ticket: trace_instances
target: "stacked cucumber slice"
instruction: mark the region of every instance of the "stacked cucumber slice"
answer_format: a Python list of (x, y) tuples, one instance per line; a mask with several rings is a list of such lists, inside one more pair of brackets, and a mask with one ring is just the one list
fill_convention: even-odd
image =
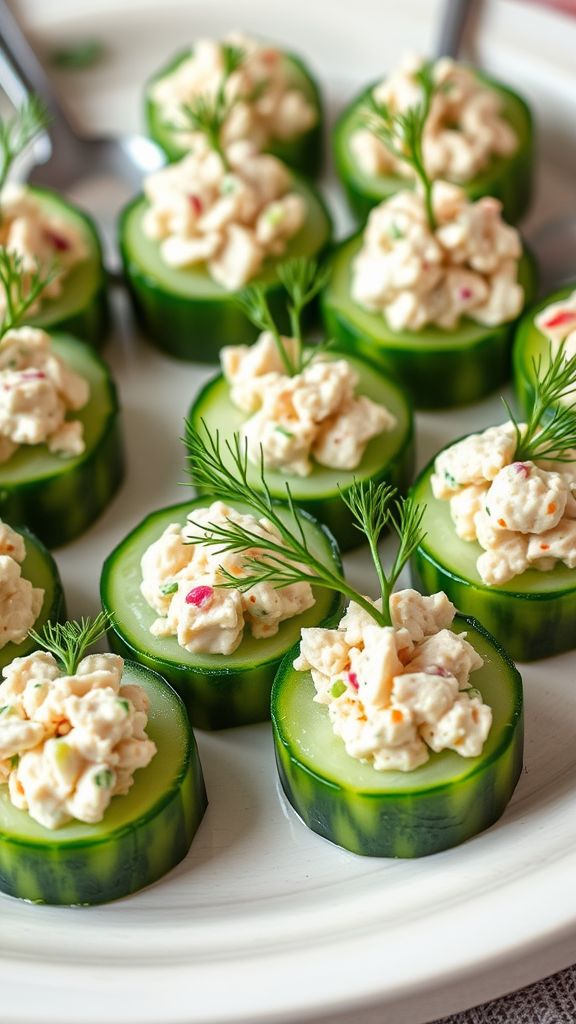
[[(185, 524), (187, 515), (208, 504), (210, 499), (201, 498), (151, 513), (126, 537), (105, 561), (101, 583), (102, 606), (114, 617), (108, 636), (111, 648), (118, 653), (159, 671), (176, 689), (184, 701), (193, 725), (206, 729), (216, 729), (247, 724), (268, 719), (270, 715), (270, 691), (276, 670), (286, 651), (294, 645), (303, 627), (318, 626), (341, 608), (341, 596), (314, 589), (316, 604), (307, 611), (282, 623), (277, 634), (267, 639), (254, 639), (247, 632), (239, 648), (230, 656), (191, 653), (179, 645), (175, 637), (157, 638), (150, 633), (150, 626), (157, 616), (140, 593), (142, 555), (171, 523)], [(300, 520), (309, 543), (315, 554), (329, 564), (340, 565), (337, 547), (329, 532), (305, 512), (300, 512)], [(238, 505), (237, 511), (251, 511)]]
[[(320, 171), (322, 163), (322, 105), (318, 85), (303, 61), (293, 54), (283, 53), (282, 60), (290, 88), (299, 90), (317, 113), (316, 122), (310, 129), (287, 140), (272, 138), (265, 151), (277, 157), (300, 173), (313, 176)], [(151, 95), (155, 84), (175, 72), (182, 63), (193, 55), (193, 49), (187, 49), (178, 53), (148, 81), (145, 92), (145, 115), (148, 131), (151, 137), (163, 150), (170, 161), (179, 160), (187, 151), (174, 127), (168, 124), (161, 108)]]
[[(518, 147), (510, 157), (493, 157), (487, 168), (463, 185), (472, 200), (485, 196), (492, 196), (502, 200), (504, 217), (509, 223), (517, 223), (528, 209), (531, 200), (534, 156), (534, 139), (531, 113), (525, 102), (517, 93), (486, 75), (476, 72), (478, 78), (497, 93), (502, 105), (502, 114), (514, 129), (518, 139)], [(365, 220), (371, 208), (400, 190), (410, 187), (410, 179), (399, 175), (376, 176), (367, 174), (359, 168), (351, 147), (351, 139), (355, 132), (364, 127), (363, 111), (374, 88), (378, 83), (374, 82), (350, 103), (340, 116), (335, 126), (333, 148), (336, 168), (352, 210), (361, 222)]]
[(53, 336), (53, 349), (69, 367), (84, 377), (90, 385), (90, 400), (76, 415), (84, 427), (85, 451), (79, 456), (67, 458), (49, 452), (45, 445), (23, 446), (5, 463), (0, 466), (0, 517), (12, 523), (24, 523), (49, 547), (57, 547), (70, 541), (86, 530), (108, 504), (122, 480), (124, 467), (119, 408), (115, 386), (107, 366), (91, 347), (68, 335), (57, 334)]
[[(347, 492), (355, 480), (379, 482), (385, 480), (404, 493), (412, 477), (414, 457), (413, 418), (410, 405), (401, 388), (364, 359), (346, 355), (345, 357), (359, 376), (358, 393), (384, 405), (395, 417), (397, 422), (392, 430), (379, 435), (370, 441), (359, 466), (353, 471), (333, 469), (315, 464), (309, 477), (288, 477), (276, 471), (266, 471), (266, 480), (272, 496), (279, 499), (285, 498), (287, 481), (296, 504), (313, 515), (330, 529), (343, 551), (362, 544), (363, 536), (353, 524), (351, 515), (340, 495)], [(223, 441), (230, 441), (240, 429), (247, 416), (230, 402), (228, 381), (220, 374), (206, 384), (196, 398), (189, 412), (189, 423), (198, 431), (202, 431), (202, 424), (213, 434), (218, 431)], [(250, 482), (258, 488), (258, 467), (252, 467)], [(329, 357), (342, 358), (342, 354), (330, 348)], [(194, 466), (190, 466), (193, 480)]]
[(123, 683), (133, 683), (143, 687), (150, 701), (147, 733), (157, 746), (157, 753), (148, 767), (137, 771), (129, 794), (113, 799), (101, 823), (88, 825), (75, 821), (52, 831), (41, 826), (27, 814), (12, 805), (5, 787), (0, 787), (0, 891), (37, 903), (80, 905), (103, 903), (123, 897), (148, 885), (164, 875), (186, 855), (206, 808), (206, 793), (195, 740), (182, 703), (175, 692), (155, 673), (138, 665), (125, 664)]
[(507, 654), (475, 620), (457, 616), (453, 624), (456, 632), (466, 631), (468, 640), (486, 662), (474, 675), (474, 683), (493, 710), (493, 725), (480, 757), (464, 759), (452, 751), (431, 754), (427, 764), (407, 773), (393, 771), (377, 772), (372, 766), (349, 757), (340, 738), (333, 733), (326, 707), (313, 701), (314, 686), (309, 672), (297, 672), (291, 665), (298, 651), (289, 652), (281, 665), (272, 691), (272, 714), (275, 754), (284, 793), (304, 823), (317, 834), (354, 853), (368, 856), (413, 858), (429, 855), (456, 846), (492, 825), (502, 814), (513, 793), (522, 768), (523, 736), (523, 703), (521, 678)]

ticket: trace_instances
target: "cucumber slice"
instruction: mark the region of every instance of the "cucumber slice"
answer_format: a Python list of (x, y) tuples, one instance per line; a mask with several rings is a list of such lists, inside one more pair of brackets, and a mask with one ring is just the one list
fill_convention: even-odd
[(120, 418), (116, 389), (107, 366), (90, 347), (70, 335), (53, 335), (53, 349), (71, 368), (89, 380), (91, 393), (88, 404), (74, 416), (83, 422), (86, 448), (82, 456), (66, 458), (49, 452), (46, 445), (22, 446), (7, 462), (0, 465), (0, 517), (11, 523), (24, 522), (50, 548), (69, 542), (88, 528), (108, 504), (123, 479), (124, 465), (120, 428)]
[[(52, 556), (40, 541), (26, 527), (11, 527), (24, 537), (26, 548), (26, 556), (21, 565), (22, 576), (30, 581), (34, 587), (38, 587), (44, 589), (44, 598), (41, 610), (33, 628), (38, 631), (48, 622), (65, 621), (66, 615), (65, 599), (58, 568)], [(0, 671), (17, 657), (24, 657), (38, 647), (30, 637), (26, 637), (21, 643), (9, 643), (0, 649)]]
[(547, 572), (530, 569), (499, 587), (487, 586), (477, 572), (476, 563), (483, 550), (478, 543), (465, 541), (457, 537), (450, 515), (449, 502), (434, 499), (430, 484), (434, 461), (433, 459), (416, 480), (412, 488), (414, 499), (427, 505), (422, 526), (427, 534), (410, 562), (413, 585), (426, 595), (442, 589), (462, 612), (476, 617), (506, 648), (514, 660), (529, 661), (551, 656), (576, 646), (574, 627), (576, 619), (576, 570), (560, 565)]
[(523, 702), (521, 677), (502, 647), (474, 620), (458, 615), (454, 621), (455, 632), (467, 631), (468, 638), (486, 662), (473, 676), (473, 683), (493, 710), (493, 724), (480, 758), (462, 758), (454, 752), (431, 753), (428, 763), (411, 772), (379, 771), (348, 756), (342, 742), (332, 731), (326, 707), (313, 702), (314, 688), (310, 673), (296, 672), (291, 665), (298, 649), (291, 650), (281, 664), (272, 692), (272, 715), (274, 744), (279, 775), (286, 797), (305, 824), (319, 835), (352, 852), (368, 856), (413, 858), (428, 855), (456, 846), (492, 825), (502, 814), (513, 793), (522, 769), (523, 737)]
[[(318, 85), (303, 61), (293, 54), (284, 53), (282, 57), (290, 85), (303, 93), (307, 101), (317, 111), (317, 120), (311, 129), (289, 140), (272, 139), (266, 151), (280, 159), (295, 170), (310, 176), (318, 175), (322, 166), (322, 102)], [(179, 133), (166, 124), (165, 118), (160, 107), (152, 98), (152, 88), (157, 82), (171, 74), (193, 53), (193, 47), (179, 52), (148, 81), (145, 92), (145, 119), (148, 133), (156, 144), (160, 146), (170, 162), (183, 157), (188, 151), (186, 146), (182, 145)]]
[[(286, 495), (285, 484), (289, 482), (295, 503), (309, 512), (329, 528), (342, 550), (348, 550), (363, 543), (364, 537), (353, 523), (351, 514), (342, 500), (341, 493), (349, 490), (355, 480), (386, 480), (404, 493), (412, 477), (414, 462), (413, 416), (410, 404), (402, 390), (375, 367), (364, 360), (344, 354), (359, 375), (358, 393), (384, 404), (397, 419), (395, 428), (372, 439), (367, 446), (359, 467), (351, 472), (315, 465), (310, 477), (286, 476), (276, 471), (266, 471), (266, 481), (273, 497), (283, 499)], [(213, 435), (217, 430), (223, 442), (231, 440), (247, 417), (245, 413), (233, 406), (229, 399), (229, 385), (221, 374), (207, 382), (197, 396), (189, 412), (189, 419), (196, 430), (202, 431), (202, 421)], [(259, 471), (254, 467), (249, 475), (251, 484), (258, 487)], [(337, 357), (338, 353), (331, 349), (329, 355)], [(193, 465), (190, 471), (194, 479)]]
[[(548, 340), (535, 325), (535, 318), (542, 310), (551, 304), (567, 299), (575, 289), (576, 285), (566, 286), (543, 299), (525, 313), (519, 324), (513, 344), (512, 357), (514, 390), (520, 407), (525, 414), (532, 410), (534, 401), (534, 386), (535, 382), (534, 361), (541, 360), (543, 370), (548, 366), (550, 349)], [(549, 413), (554, 410), (550, 406)]]
[(54, 830), (46, 829), (9, 802), (6, 786), (0, 786), (0, 891), (37, 903), (60, 905), (85, 905), (109, 902), (141, 889), (164, 875), (184, 858), (203, 816), (207, 802), (202, 772), (195, 740), (182, 703), (176, 694), (158, 674), (133, 663), (126, 663), (122, 682), (142, 685), (150, 700), (147, 734), (157, 745), (157, 753), (147, 768), (137, 770), (129, 794), (113, 798), (101, 823), (91, 825), (75, 821)]
[[(529, 208), (532, 192), (534, 157), (534, 138), (532, 116), (529, 107), (517, 93), (486, 75), (477, 72), (477, 77), (497, 92), (501, 100), (503, 115), (515, 130), (518, 138), (518, 148), (511, 157), (494, 157), (486, 168), (463, 186), (472, 200), (488, 195), (502, 200), (504, 216), (509, 223), (517, 223)], [(365, 221), (371, 208), (398, 191), (412, 186), (404, 177), (398, 175), (376, 176), (367, 174), (358, 167), (350, 146), (350, 140), (355, 131), (363, 127), (362, 110), (377, 82), (364, 89), (345, 109), (334, 126), (333, 149), (336, 169), (344, 187), (351, 208), (361, 222)]]
[[(412, 398), (417, 408), (428, 409), (448, 408), (474, 402), (493, 391), (509, 379), (510, 372), (510, 350), (516, 321), (511, 321), (494, 328), (488, 328), (465, 318), (456, 330), (447, 330), (431, 326), (417, 332), (391, 330), (382, 315), (368, 312), (351, 298), (351, 265), (362, 244), (362, 237), (359, 233), (338, 245), (332, 258), (333, 273), (322, 295), (321, 304), (327, 336), (335, 338), (346, 349), (377, 363), (387, 373), (396, 377)], [(525, 290), (526, 304), (533, 300), (536, 284), (536, 272), (533, 257), (525, 250), (520, 266), (519, 279)]]
[(48, 330), (69, 333), (82, 339), (95, 347), (100, 347), (109, 328), (109, 312), (106, 288), (106, 279), (103, 267), (101, 243), (93, 220), (86, 214), (51, 190), (30, 186), (30, 191), (46, 213), (60, 217), (71, 224), (81, 233), (89, 252), (88, 256), (69, 270), (64, 279), (61, 294), (56, 298), (42, 301), (38, 314), (30, 319), (31, 324)]
[[(182, 697), (193, 725), (205, 729), (217, 729), (242, 725), (265, 720), (270, 717), (270, 691), (276, 670), (283, 656), (299, 637), (301, 628), (320, 624), (341, 608), (341, 596), (315, 587), (316, 604), (306, 612), (281, 624), (278, 633), (269, 639), (255, 639), (247, 632), (241, 646), (230, 656), (191, 653), (179, 646), (175, 637), (155, 638), (148, 629), (157, 616), (140, 594), (141, 573), (140, 562), (144, 551), (173, 522), (184, 524), (188, 513), (207, 504), (207, 498), (200, 498), (154, 512), (145, 518), (118, 546), (105, 561), (101, 581), (102, 606), (113, 615), (113, 623), (109, 631), (109, 640), (112, 650), (161, 672)], [(303, 526), (311, 547), (318, 555), (340, 568), (339, 552), (329, 532), (305, 512), (301, 512)]]
[[(228, 292), (214, 281), (202, 265), (183, 269), (170, 268), (161, 258), (158, 243), (148, 238), (142, 230), (142, 217), (148, 202), (140, 195), (126, 207), (121, 216), (119, 241), (126, 279), (133, 303), (136, 317), (142, 329), (157, 346), (177, 358), (205, 362), (217, 362), (220, 348), (225, 345), (247, 343), (256, 338), (258, 331), (250, 322), (237, 304), (237, 293)], [(318, 192), (302, 179), (294, 177), (293, 190), (306, 198), (308, 216), (302, 228), (290, 241), (281, 257), (267, 260), (262, 274), (251, 283), (265, 286), (273, 314), (282, 330), (288, 330), (288, 325), (284, 291), (277, 281), (276, 268), (279, 262), (295, 256), (321, 256), (329, 245), (331, 234), (331, 221), (326, 207)]]

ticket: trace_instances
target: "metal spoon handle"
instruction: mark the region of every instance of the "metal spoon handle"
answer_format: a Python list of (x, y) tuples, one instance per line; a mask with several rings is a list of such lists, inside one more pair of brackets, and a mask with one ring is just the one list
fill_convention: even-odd
[(480, 0), (444, 0), (444, 7), (434, 50), (434, 58), (447, 57), (456, 58), (459, 54), (468, 18)]
[(53, 145), (61, 149), (73, 148), (78, 142), (78, 137), (71, 126), (49, 79), (42, 65), (5, 0), (0, 0), (0, 49), (20, 84), (20, 92), (35, 93), (45, 104), (50, 116), (50, 135)]

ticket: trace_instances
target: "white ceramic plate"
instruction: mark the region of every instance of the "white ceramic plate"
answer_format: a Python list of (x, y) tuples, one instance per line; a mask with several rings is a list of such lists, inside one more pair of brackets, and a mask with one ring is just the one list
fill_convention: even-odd
[[(0, 1018), (4, 1024), (206, 1024), (318, 1020), (417, 1024), (518, 987), (576, 960), (576, 777), (574, 655), (530, 666), (525, 670), (527, 723), (526, 769), (511, 805), (498, 825), (459, 848), (421, 861), (369, 860), (347, 854), (310, 833), (287, 807), (277, 788), (269, 726), (198, 736), (211, 805), (187, 859), (165, 879), (140, 894), (112, 905), (88, 909), (56, 909), (0, 898)], [(28, 0), (17, 8), (46, 47), (94, 36), (106, 40), (109, 56), (101, 66), (57, 80), (77, 116), (92, 130), (138, 127), (140, 81), (173, 50), (198, 33), (218, 33), (238, 26), (280, 40), (306, 55), (324, 82), (333, 112), (358, 85), (383, 71), (406, 44), (427, 51), (439, 5), (425, 0), (393, 2), (294, 0), (280, 8), (260, 1), (199, 3), (159, 7), (150, 0), (50, 0)], [(182, 498), (185, 475), (179, 438), (188, 401), (209, 371), (174, 363), (133, 337), (127, 323), (107, 350), (119, 383), (124, 408), (129, 464), (128, 481), (108, 512), (85, 537), (57, 555), (74, 615), (96, 611), (98, 573), (105, 555), (146, 511)], [(532, 224), (563, 208), (573, 195), (568, 166), (575, 148), (566, 131), (576, 101), (570, 72), (576, 41), (576, 23), (519, 2), (490, 4), (478, 39), (481, 62), (529, 95), (547, 129), (543, 178), (550, 191), (539, 198)], [(462, 412), (419, 416), (420, 462), (453, 436), (498, 420), (502, 410), (496, 398)], [(364, 555), (347, 560), (352, 577), (360, 584), (369, 570)]]

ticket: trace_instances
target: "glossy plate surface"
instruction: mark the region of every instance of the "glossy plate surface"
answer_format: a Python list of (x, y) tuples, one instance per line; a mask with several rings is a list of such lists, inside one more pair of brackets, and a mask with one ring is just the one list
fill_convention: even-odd
[[(526, 668), (526, 769), (510, 806), (495, 828), (456, 849), (421, 861), (364, 860), (338, 850), (307, 830), (279, 798), (267, 725), (198, 737), (210, 805), (187, 859), (159, 884), (114, 905), (78, 910), (37, 907), (0, 897), (0, 1015), (11, 1024), (264, 1024), (323, 1020), (327, 1024), (418, 1024), (516, 988), (575, 961), (576, 946), (576, 750), (573, 738), (576, 711), (575, 654)], [(89, 71), (58, 75), (58, 83), (78, 117), (94, 132), (140, 126), (140, 82), (193, 32), (219, 33), (238, 26), (277, 39), (303, 55), (324, 84), (332, 116), (364, 82), (376, 77), (405, 45), (430, 52), (440, 4), (434, 0), (407, 0), (401, 5), (364, 0), (334, 5), (293, 0), (288, 6), (245, 0), (241, 13), (233, 0), (171, 2), (159, 8), (155, 0), (20, 0), (17, 6), (47, 50), (91, 37), (106, 41), (107, 59)], [(184, 460), (178, 439), (194, 392), (213, 370), (180, 365), (135, 339), (126, 328), (104, 352), (114, 366), (124, 410), (129, 472), (126, 483), (105, 514), (82, 539), (57, 554), (73, 615), (96, 611), (100, 569), (105, 556), (150, 509), (183, 500)], [(552, 154), (540, 182), (540, 201), (528, 227), (560, 214), (572, 197), (573, 177), (567, 168), (576, 155), (573, 75), (576, 23), (518, 0), (487, 2), (476, 55), (486, 68), (528, 96), (543, 126), (543, 153)], [(500, 420), (501, 404), (496, 397), (463, 411), (418, 416), (420, 465), (453, 437)], [(347, 560), (356, 585), (368, 588), (368, 562), (363, 552)], [(336, 210), (340, 236), (351, 229), (341, 201)], [(105, 207), (107, 190), (95, 196)]]

